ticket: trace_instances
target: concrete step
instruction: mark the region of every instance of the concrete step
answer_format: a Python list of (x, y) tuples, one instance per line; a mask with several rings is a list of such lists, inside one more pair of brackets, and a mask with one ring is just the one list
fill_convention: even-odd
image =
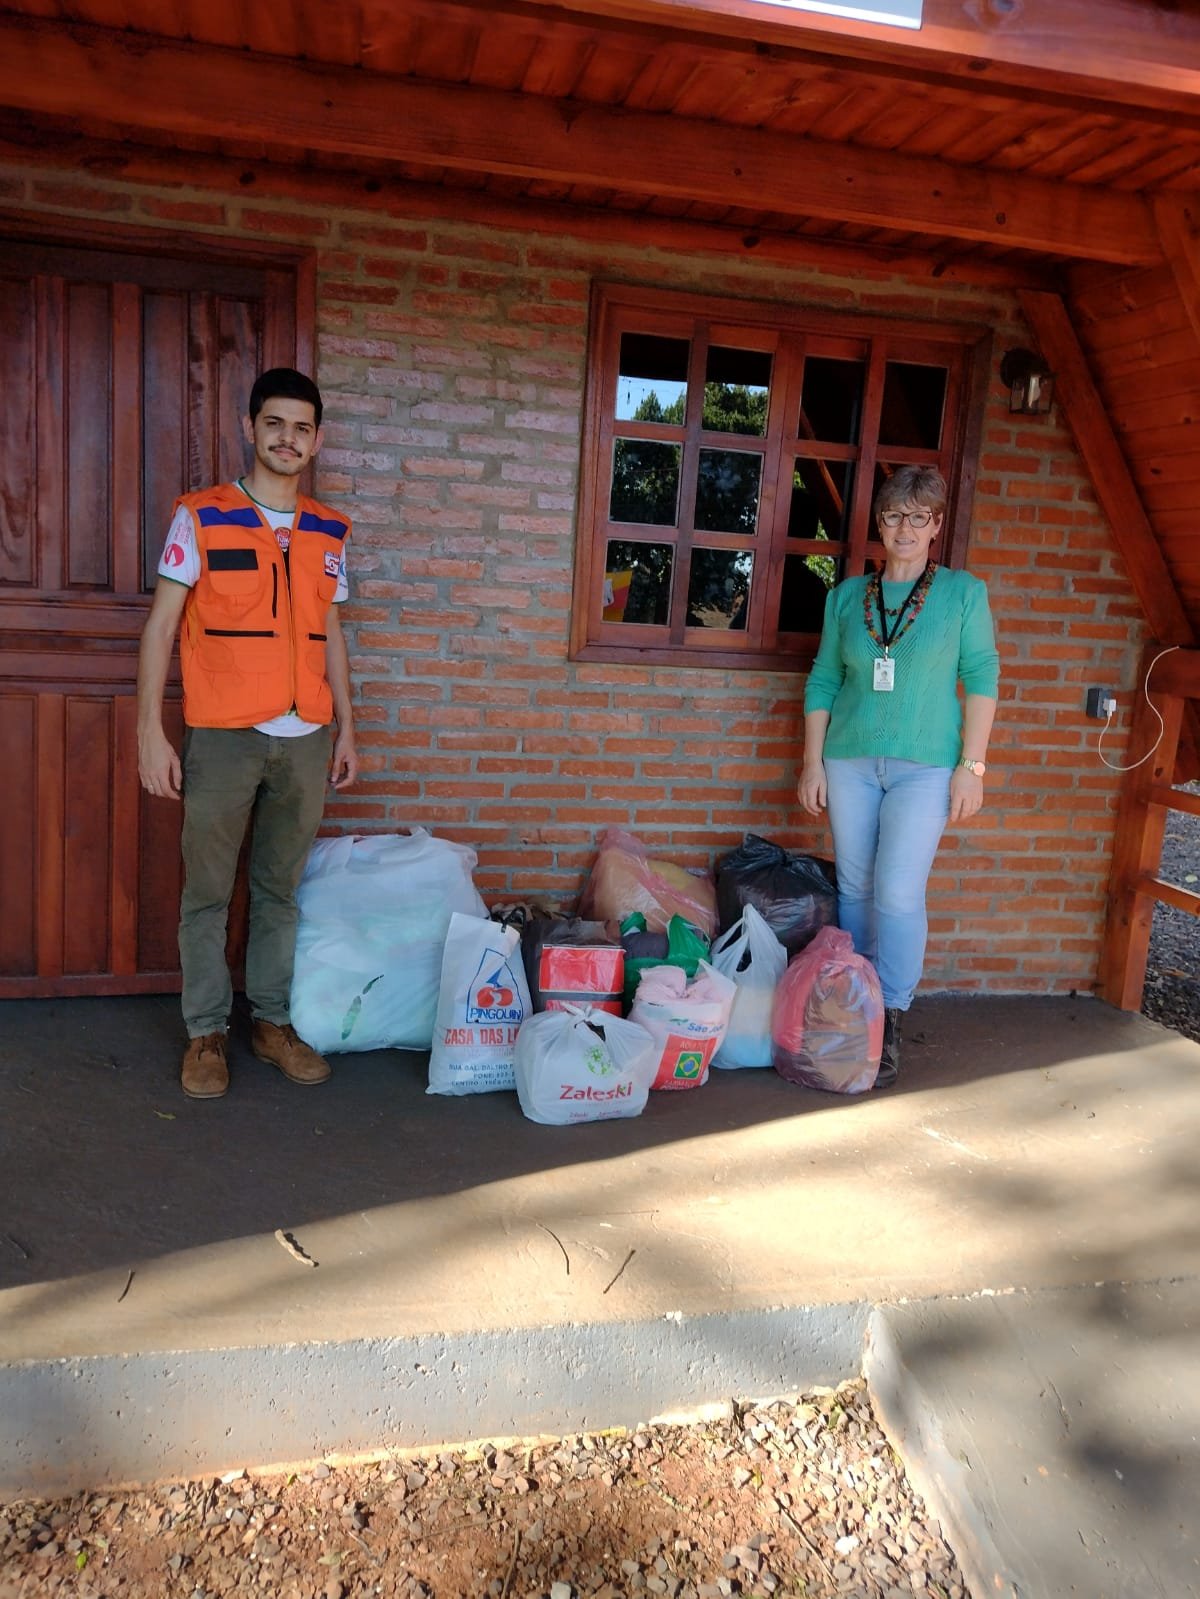
[(1187, 1599), (1200, 1593), (1200, 1278), (1153, 1283), (1109, 1283), (1071, 1289), (975, 1295), (881, 1307), (869, 1319), (864, 1367), (878, 1414), (917, 1487), (940, 1520), (975, 1595), (1020, 1599)]

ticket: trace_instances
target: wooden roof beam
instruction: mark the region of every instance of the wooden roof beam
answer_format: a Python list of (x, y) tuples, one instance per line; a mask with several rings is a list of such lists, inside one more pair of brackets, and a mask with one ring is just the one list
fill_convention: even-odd
[(780, 46), (804, 46), (828, 54), (906, 67), (915, 77), (925, 72), (948, 74), (966, 83), (1019, 92), (1084, 94), (1109, 108), (1120, 105), (1194, 112), (1200, 91), (1200, 17), (1194, 7), (1153, 0), (995, 0), (924, 0), (920, 30), (791, 10), (757, 0), (523, 0), (546, 11), (568, 11), (641, 24), (654, 23)]
[(747, 208), (975, 241), (1044, 254), (1135, 264), (1161, 261), (1161, 249), (1148, 205), (1141, 196), (774, 133), (501, 92), (426, 84), (372, 73), (48, 23), (19, 22), (10, 15), (0, 21), (0, 104), (18, 111), (108, 122), (129, 130), (256, 141), (275, 151), (319, 150), (366, 158), (618, 188), (630, 193), (724, 202)]
[(1200, 239), (1197, 234), (1200, 221), (1200, 203), (1197, 196), (1166, 193), (1154, 197), (1153, 208), (1164, 256), (1171, 268), (1179, 292), (1194, 331), (1200, 340)]
[(1153, 636), (1162, 643), (1191, 645), (1195, 638), (1192, 629), (1099, 394), (1062, 298), (1054, 293), (1029, 289), (1020, 293), (1022, 307), (1044, 358), (1055, 372), (1055, 394), (1081, 454)]
[[(405, 177), (381, 176), (371, 169), (354, 172), (276, 164), (189, 151), (186, 176), (189, 187), (381, 212), (394, 218), (451, 220), (609, 245), (631, 244), (645, 251), (718, 254), (727, 261), (768, 261), (794, 268), (822, 268), (832, 273), (886, 270), (908, 278), (942, 284), (966, 283), (1008, 289), (1057, 287), (1057, 270), (1029, 256), (998, 261), (948, 244), (945, 252), (853, 243), (793, 233), (667, 217), (654, 212), (505, 197), (461, 187), (416, 183)], [(17, 138), (0, 112), (0, 160), (61, 170), (91, 167), (111, 179), (142, 184), (179, 185), (179, 158), (169, 150), (53, 133), (25, 126)], [(14, 214), (0, 211), (0, 221)]]

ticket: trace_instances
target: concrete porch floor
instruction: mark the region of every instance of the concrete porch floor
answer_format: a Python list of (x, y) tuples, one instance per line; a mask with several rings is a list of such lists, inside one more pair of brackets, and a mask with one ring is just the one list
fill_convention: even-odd
[[(424, 1056), (390, 1052), (338, 1057), (330, 1085), (296, 1089), (236, 1042), (228, 1097), (194, 1104), (176, 1086), (181, 1030), (173, 998), (8, 1002), (0, 1013), (0, 1493), (37, 1491), (370, 1449), (619, 1425), (714, 1400), (788, 1392), (859, 1373), (872, 1307), (898, 1307), (901, 1346), (906, 1301), (929, 1315), (1000, 1296), (1012, 1307), (1068, 1304), (1093, 1329), (1131, 1284), (1154, 1285), (1124, 1319), (1142, 1352), (1157, 1337), (1181, 1359), (1174, 1294), (1200, 1281), (1200, 1045), (1090, 999), (921, 999), (911, 1012), (899, 1087), (852, 1100), (801, 1091), (768, 1071), (715, 1073), (702, 1091), (654, 1095), (641, 1119), (553, 1130), (524, 1120), (514, 1095), (427, 1097)], [(972, 1338), (982, 1360), (999, 1360), (997, 1330), (933, 1329), (913, 1324), (922, 1360), (946, 1338), (970, 1379)], [(902, 1346), (890, 1356), (891, 1406), (919, 1410)], [(281, 1228), (318, 1264), (301, 1264), (274, 1237)], [(1189, 1336), (1200, 1391), (1200, 1339)], [(1186, 1467), (1195, 1496), (1195, 1437)]]

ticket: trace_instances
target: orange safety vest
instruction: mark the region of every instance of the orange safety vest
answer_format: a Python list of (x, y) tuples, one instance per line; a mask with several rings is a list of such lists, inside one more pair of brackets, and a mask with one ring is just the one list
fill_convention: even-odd
[(326, 675), (326, 617), (336, 589), (343, 546), (351, 525), (348, 518), (314, 500), (300, 495), (293, 523), (287, 563), (273, 531), (250, 499), (229, 484), (183, 496), (175, 503), (190, 513), (202, 568), (185, 607), (180, 642), (185, 722), (192, 727), (248, 728), (294, 709), (307, 722), (326, 725), (333, 716), (332, 696)]

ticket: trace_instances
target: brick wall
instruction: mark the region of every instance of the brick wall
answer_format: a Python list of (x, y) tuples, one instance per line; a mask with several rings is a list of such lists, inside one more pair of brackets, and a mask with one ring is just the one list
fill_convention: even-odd
[[(12, 167), (0, 170), (0, 197), (11, 208), (304, 243), (317, 252), (318, 373), (329, 411), (316, 491), (354, 515), (352, 601), (344, 611), (356, 684), (363, 779), (326, 812), (331, 828), (387, 831), (418, 823), (476, 846), (485, 897), (567, 899), (577, 891), (603, 827), (623, 823), (679, 862), (700, 865), (751, 829), (827, 854), (825, 831), (800, 818), (794, 800), (804, 679), (784, 674), (571, 664), (567, 653), (589, 285), (595, 277), (772, 300), (993, 325), (999, 350), (1030, 341), (1008, 292), (951, 285), (929, 287), (865, 268), (844, 276), (488, 228), (367, 211), (201, 190), (164, 190)], [(1011, 419), (998, 380), (988, 409), (969, 565), (989, 583), (1003, 661), (1002, 697), (982, 815), (947, 835), (932, 879), (927, 989), (1050, 992), (1088, 988), (1095, 978), (1118, 782), (1093, 753), (1098, 724), (1083, 717), (1084, 687), (1092, 682), (1125, 690), (1108, 758), (1118, 761), (1143, 629), (1131, 590), (1076, 454), (1059, 418)]]

